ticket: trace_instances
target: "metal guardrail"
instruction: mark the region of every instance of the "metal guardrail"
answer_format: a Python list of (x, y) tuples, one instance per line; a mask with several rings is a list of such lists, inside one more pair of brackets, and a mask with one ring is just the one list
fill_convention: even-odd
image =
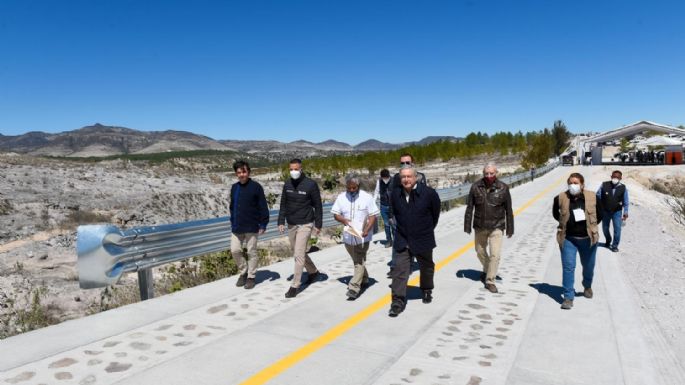
[[(103, 287), (116, 283), (124, 273), (138, 272), (141, 299), (145, 300), (153, 296), (152, 283), (152, 268), (176, 261), (230, 249), (231, 234), (229, 216), (211, 219), (164, 225), (143, 227), (121, 230), (112, 225), (82, 225), (77, 228), (77, 247), (79, 279), (80, 287), (85, 289)], [(468, 183), (457, 186), (437, 190), (442, 203), (468, 196), (472, 184)], [(269, 224), (264, 234), (259, 236), (260, 241), (270, 240), (282, 236), (277, 227), (278, 210), (271, 210)], [(331, 227), (339, 224), (330, 212), (332, 203), (323, 204), (323, 227)], [(530, 178), (530, 171), (500, 177), (501, 181), (511, 185)], [(541, 175), (558, 166), (558, 161), (536, 170), (536, 176)]]

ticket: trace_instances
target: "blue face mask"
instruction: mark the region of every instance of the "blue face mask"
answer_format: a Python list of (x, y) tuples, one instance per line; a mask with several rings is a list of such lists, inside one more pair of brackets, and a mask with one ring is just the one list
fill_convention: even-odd
[(359, 195), (359, 191), (358, 190), (354, 192), (347, 192), (348, 196), (352, 199), (358, 198), (356, 197)]

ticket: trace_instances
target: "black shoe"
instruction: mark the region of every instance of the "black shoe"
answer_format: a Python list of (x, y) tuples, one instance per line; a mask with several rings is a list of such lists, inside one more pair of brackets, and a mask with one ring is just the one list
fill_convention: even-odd
[(319, 275), (320, 275), (319, 271), (316, 271), (316, 272), (309, 274), (308, 273), (308, 278), (306, 282), (307, 285), (309, 285), (317, 281)]
[(285, 294), (285, 298), (292, 298), (296, 296), (297, 295), (298, 289), (293, 287), (290, 287), (288, 291)]
[(423, 290), (422, 302), (425, 304), (428, 304), (432, 302), (432, 290)]
[(389, 248), (393, 246), (392, 242), (388, 242), (385, 244), (385, 248)]
[(388, 315), (391, 317), (397, 317), (404, 309), (404, 304), (401, 302), (397, 301), (393, 301), (390, 308)]
[(253, 278), (247, 278), (244, 288), (247, 289), (253, 289), (255, 285), (255, 279)]
[(609, 241), (605, 242), (605, 246), (606, 248), (610, 248), (612, 247), (611, 244), (611, 240), (607, 240)]
[(236, 283), (236, 286), (239, 287), (244, 286), (246, 283), (247, 277), (247, 273), (240, 275)]
[(388, 271), (387, 275), (387, 279), (388, 278), (392, 279), (393, 277), (393, 272), (392, 268)]
[(359, 294), (360, 293), (356, 292), (355, 291), (350, 289), (349, 291), (348, 289), (346, 296), (347, 294), (348, 300), (354, 300), (358, 298)]
[(487, 273), (483, 272), (480, 274), (480, 278), (479, 278), (482, 283), (485, 283), (486, 278), (486, 274)]
[(614, 246), (611, 246), (610, 249), (612, 252), (619, 252), (619, 251), (618, 247)]

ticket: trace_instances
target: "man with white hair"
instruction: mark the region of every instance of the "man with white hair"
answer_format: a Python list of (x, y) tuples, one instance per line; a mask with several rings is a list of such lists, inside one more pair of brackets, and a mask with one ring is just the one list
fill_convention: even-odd
[(352, 259), (354, 266), (354, 274), (349, 281), (347, 294), (348, 300), (355, 300), (359, 295), (361, 291), (368, 283), (369, 279), (365, 264), (366, 256), (372, 237), (372, 232), (379, 210), (372, 195), (360, 189), (360, 177), (356, 174), (348, 174), (346, 178), (346, 192), (340, 194), (334, 203), (331, 210), (336, 220), (345, 225), (343, 236), (345, 247)]
[(472, 184), (467, 200), (464, 223), (464, 231), (470, 234), (472, 229), (475, 229), (475, 250), (483, 268), (481, 279), (487, 290), (493, 293), (498, 293), (495, 281), (500, 260), (503, 235), (505, 231), (508, 238), (514, 234), (514, 223), (511, 197), (508, 186), (497, 179), (497, 167), (492, 163), (488, 163), (483, 170), (483, 178)]
[(422, 292), (422, 303), (427, 304), (432, 302), (432, 292), (434, 288), (434, 271), (433, 250), (436, 246), (434, 231), (439, 219), (440, 211), (440, 199), (436, 191), (429, 186), (419, 182), (417, 170), (411, 165), (404, 165), (400, 171), (402, 188), (391, 190), (391, 204), (393, 208), (396, 221), (396, 231), (393, 249), (396, 253), (395, 260), (395, 266), (392, 271), (392, 281), (391, 285), (392, 301), (389, 313), (389, 317), (397, 317), (405, 308), (407, 299), (406, 295), (408, 279), (411, 272), (411, 260), (416, 257), (420, 267), (420, 288)]

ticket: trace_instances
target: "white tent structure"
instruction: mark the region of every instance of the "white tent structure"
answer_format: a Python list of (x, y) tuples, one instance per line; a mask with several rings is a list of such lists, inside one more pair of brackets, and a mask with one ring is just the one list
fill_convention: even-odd
[(637, 146), (673, 146), (682, 145), (682, 142), (676, 139), (663, 136), (654, 136), (639, 142)]
[[(591, 145), (604, 142), (611, 141), (640, 133), (646, 131), (654, 131), (669, 134), (676, 134), (685, 136), (685, 129), (657, 123), (648, 121), (641, 121), (625, 126), (624, 126), (596, 135), (589, 137), (581, 137), (574, 140), (571, 146), (562, 155), (570, 153), (575, 150), (581, 163), (585, 163), (585, 153), (591, 149)], [(593, 155), (593, 164), (597, 163), (601, 163), (601, 151), (598, 159)], [(682, 143), (678, 141), (675, 141), (677, 146)], [(593, 154), (597, 152), (593, 150)]]

